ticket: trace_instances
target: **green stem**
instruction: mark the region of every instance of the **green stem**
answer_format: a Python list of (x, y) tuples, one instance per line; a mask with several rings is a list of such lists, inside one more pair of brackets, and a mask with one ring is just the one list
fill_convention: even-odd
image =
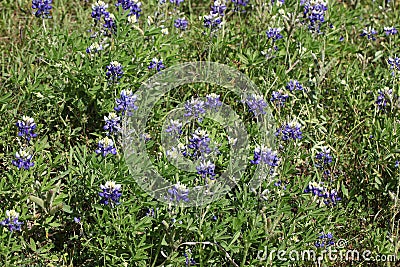
[[(7, 247), (10, 248), (11, 238), (13, 233), (11, 232), (8, 239)], [(7, 265), (8, 259), (8, 257), (9, 253), (6, 253), (5, 258), (5, 263), (4, 261), (5, 265), (5, 266), (9, 266)]]
[[(161, 249), (161, 242), (160, 242), (157, 248), (157, 254), (156, 252), (155, 258), (152, 265), (150, 266), (154, 267), (156, 264), (158, 257), (159, 254)], [(164, 239), (166, 235), (164, 234), (163, 239), (162, 237), (162, 241)]]
[(246, 241), (245, 245), (245, 249), (242, 262), (240, 266), (242, 267), (243, 265), (243, 267), (247, 265), (244, 264), (246, 264), (246, 260), (249, 248), (249, 246)]
[(45, 20), (46, 19), (42, 18), (42, 23), (45, 34), (46, 33), (46, 29)]

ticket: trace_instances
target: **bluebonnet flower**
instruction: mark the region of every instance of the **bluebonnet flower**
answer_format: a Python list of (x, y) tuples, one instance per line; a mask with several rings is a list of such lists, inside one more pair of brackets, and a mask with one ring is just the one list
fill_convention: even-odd
[(182, 131), (182, 124), (179, 120), (175, 120), (171, 119), (169, 125), (165, 131), (168, 133), (169, 133), (174, 136), (178, 136), (181, 135)]
[(283, 37), (280, 33), (281, 32), (281, 28), (271, 28), (266, 31), (266, 32), (268, 39), (272, 39), (274, 41), (284, 38)]
[(322, 183), (313, 182), (309, 182), (305, 190), (304, 188), (304, 193), (308, 193), (312, 192), (315, 195), (320, 196), (324, 195), (322, 193), (324, 190), (324, 186), (323, 188)]
[(197, 173), (201, 175), (203, 178), (210, 177), (210, 179), (214, 179), (215, 175), (214, 170), (215, 172), (215, 166), (209, 159), (208, 161), (204, 160), (202, 161), (201, 161), (199, 166), (196, 167)]
[(342, 198), (338, 197), (338, 193), (333, 189), (329, 190), (331, 191), (326, 191), (324, 197), (325, 198), (324, 203), (328, 206), (334, 206), (338, 203), (336, 202), (342, 200), (340, 199)]
[(304, 17), (308, 19), (309, 23), (309, 29), (313, 31), (320, 32), (320, 28), (323, 22), (324, 24), (325, 20), (325, 13), (327, 10), (327, 3), (322, 0), (303, 0), (299, 2), (303, 5), (304, 5), (304, 9), (303, 13)]
[(118, 62), (117, 61), (113, 61), (105, 68), (107, 69), (106, 74), (107, 79), (111, 81), (115, 81), (119, 80), (122, 76), (124, 74), (122, 65)]
[(272, 92), (272, 96), (270, 100), (272, 102), (276, 102), (276, 105), (279, 106), (283, 107), (286, 101), (289, 97), (289, 95), (288, 94), (284, 94), (282, 90), (278, 90), (280, 91), (274, 91)]
[(99, 52), (99, 51), (103, 50), (103, 49), (102, 45), (96, 42), (97, 43), (94, 43), (87, 48), (86, 51), (86, 52), (90, 54)]
[(395, 71), (400, 71), (400, 58), (398, 57), (393, 57), (395, 58), (389, 57), (388, 62), (389, 66), (390, 64), (390, 69), (392, 69), (393, 70), (392, 75), (394, 75)]
[(200, 158), (198, 157), (203, 156), (206, 154), (210, 154), (212, 151), (211, 147), (210, 149), (210, 144), (211, 140), (208, 135), (206, 131), (199, 128), (192, 134), (192, 138), (189, 139), (189, 143), (187, 147), (193, 151), (190, 155), (185, 151), (183, 152), (184, 156), (190, 156), (196, 158)]
[(33, 118), (27, 116), (23, 116), (22, 119), (23, 120), (18, 120), (16, 124), (18, 128), (19, 132), (18, 131), (18, 136), (26, 138), (26, 139), (28, 142), (33, 138), (37, 137), (37, 134), (33, 132), (35, 130), (37, 126)]
[[(105, 28), (104, 34), (107, 35), (111, 33), (116, 33), (117, 25), (116, 27), (115, 21), (115, 17), (113, 14), (109, 13), (107, 13), (104, 17), (104, 21), (105, 23), (103, 24), (104, 30)], [(123, 74), (122, 70), (122, 66), (121, 69), (121, 75)]]
[(169, 196), (168, 200), (171, 201), (181, 202), (180, 201), (188, 202), (189, 200), (188, 196), (189, 192), (185, 185), (181, 184), (179, 181), (170, 189), (168, 189)]
[(400, 166), (400, 161), (395, 161), (395, 163), (394, 167), (397, 168)]
[[(275, 188), (274, 193), (279, 195), (280, 196), (284, 196), (285, 194), (285, 192), (283, 192), (287, 189), (286, 184), (290, 183), (287, 180), (284, 184), (281, 180), (279, 180), (274, 183)], [(272, 170), (271, 173), (272, 174), (273, 174)]]
[(175, 20), (174, 25), (177, 28), (181, 30), (186, 30), (188, 26), (188, 21), (184, 18), (179, 18)]
[(386, 89), (386, 90), (379, 91), (378, 94), (377, 100), (375, 102), (376, 105), (378, 106), (379, 110), (384, 110), (389, 102), (390, 104), (390, 100), (392, 96), (392, 90), (390, 89), (391, 90)]
[(261, 114), (266, 114), (266, 111), (263, 109), (267, 107), (267, 103), (266, 103), (261, 95), (250, 95), (252, 96), (247, 96), (247, 98), (245, 101), (249, 108), (252, 113), (253, 111), (254, 116), (257, 116)]
[(273, 151), (269, 148), (262, 145), (260, 146), (257, 146), (254, 151), (254, 156), (253, 160), (249, 161), (253, 164), (260, 164), (260, 163), (268, 165), (270, 167), (269, 172), (272, 176), (274, 174), (275, 170), (279, 163), (279, 159), (277, 155), (277, 152)]
[(287, 89), (291, 92), (293, 92), (295, 90), (300, 90), (302, 91), (304, 89), (302, 85), (296, 80), (291, 80), (287, 83), (286, 88)]
[[(329, 233), (325, 235), (325, 239), (326, 238), (332, 239), (333, 237), (334, 236), (330, 233)], [(322, 234), (322, 233), (321, 232), (321, 234)], [(320, 238), (321, 238), (321, 237), (320, 236)]]
[(263, 145), (259, 146), (257, 146), (254, 151), (254, 159), (250, 161), (253, 164), (258, 164), (263, 163), (269, 165), (270, 167), (274, 167), (278, 166), (279, 162), (279, 159), (276, 152), (269, 148)]
[(112, 134), (112, 133), (116, 133), (120, 132), (121, 128), (120, 123), (120, 118), (116, 113), (112, 112), (110, 112), (108, 117), (106, 116), (104, 116), (105, 124), (103, 128), (105, 130)]
[(81, 222), (81, 217), (74, 217), (74, 222), (78, 224), (82, 223)]
[(117, 0), (117, 3), (114, 5), (117, 7), (122, 7), (123, 10), (130, 10), (131, 6), (133, 2), (130, 0)]
[(319, 152), (316, 155), (317, 162), (316, 165), (317, 168), (321, 168), (322, 169), (328, 166), (332, 161), (332, 157), (330, 154), (330, 149), (325, 147), (321, 149), (323, 150)]
[(284, 190), (286, 190), (286, 185), (281, 182), (283, 181), (279, 180), (278, 181), (274, 183), (274, 186), (282, 188)]
[(339, 39), (340, 42), (344, 41), (344, 37), (342, 35)]
[(102, 192), (99, 192), (99, 196), (102, 197), (100, 203), (106, 205), (111, 205), (111, 206), (119, 204), (119, 200), (122, 195), (123, 194), (119, 191), (121, 190), (121, 185), (117, 184), (113, 181), (107, 181), (104, 185), (100, 185), (100, 190), (101, 188)]
[(116, 99), (116, 107), (114, 107), (114, 111), (121, 112), (123, 116), (124, 115), (127, 114), (128, 116), (132, 116), (132, 111), (137, 109), (138, 107), (134, 105), (137, 99), (137, 96), (133, 94), (134, 93), (130, 90), (122, 90), (120, 94), (120, 98)]
[(133, 0), (132, 3), (130, 10), (129, 16), (135, 15), (136, 18), (139, 18), (140, 14), (141, 10), (142, 12), (141, 7), (140, 9), (142, 3), (136, 0)]
[(373, 28), (370, 27), (362, 30), (364, 31), (359, 35), (362, 37), (367, 36), (368, 40), (370, 40), (370, 39), (374, 41), (376, 40), (376, 37), (373, 36), (377, 34), (377, 33)]
[(164, 65), (162, 61), (163, 60), (158, 60), (157, 58), (153, 58), (148, 67), (148, 69), (152, 69), (157, 68), (155, 69), (159, 72), (166, 67)]
[(145, 142), (146, 142), (150, 140), (151, 140), (151, 135), (148, 133), (143, 133), (141, 137)]
[(243, 10), (243, 12), (244, 12), (243, 8), (247, 6), (249, 4), (249, 0), (232, 0), (232, 2), (234, 5), (234, 11), (238, 11)]
[(276, 46), (272, 47), (274, 48), (268, 48), (267, 51), (261, 51), (261, 54), (265, 56), (266, 59), (271, 59), (276, 57), (276, 52), (278, 51), (278, 47)]
[(102, 1), (96, 1), (92, 6), (92, 11), (91, 16), (95, 21), (99, 21), (103, 15), (108, 15), (108, 12), (105, 10), (108, 8), (108, 4), (107, 4)]
[(249, 0), (232, 0), (232, 2), (236, 5), (247, 6), (249, 2)]
[(110, 153), (114, 155), (117, 153), (115, 146), (114, 148), (114, 144), (113, 140), (107, 137), (106, 137), (102, 139), (101, 139), (98, 144), (98, 148), (95, 152), (98, 154), (102, 154), (103, 157), (107, 156)]
[(183, 115), (187, 117), (192, 117), (197, 118), (200, 123), (203, 120), (202, 115), (205, 114), (206, 110), (205, 109), (205, 102), (199, 99), (196, 99), (192, 98), (191, 101), (186, 101), (185, 106), (186, 113)]
[(190, 258), (187, 253), (184, 253), (185, 259), (185, 265), (188, 266), (196, 265), (196, 262), (193, 258), (192, 259), (190, 254)]
[(398, 33), (398, 30), (393, 26), (391, 27), (384, 27), (385, 34), (388, 36), (390, 35), (394, 35)]
[(129, 11), (128, 17), (129, 16), (135, 15), (136, 18), (139, 18), (141, 10), (141, 6), (142, 4), (140, 1), (136, 0), (119, 0), (117, 1), (119, 2), (114, 5), (118, 7), (121, 6), (123, 10), (128, 11)]
[(50, 18), (49, 13), (50, 15), (50, 11), (52, 8), (51, 3), (52, 5), (52, 0), (32, 0), (32, 9), (37, 9), (35, 13), (36, 18), (37, 17), (46, 18)]
[(14, 210), (7, 210), (6, 213), (6, 219), (0, 222), (0, 226), (1, 225), (8, 228), (10, 232), (17, 231), (21, 231), (21, 224), (22, 226), (23, 222), (18, 221), (19, 217), (19, 213), (18, 213)]
[(203, 21), (204, 27), (209, 28), (213, 31), (214, 31), (221, 27), (222, 23), (222, 19), (216, 14), (212, 14), (212, 12), (210, 15), (206, 15), (203, 17)]
[(304, 193), (311, 193), (319, 197), (323, 197), (325, 195), (325, 191), (326, 191), (324, 187), (323, 188), (323, 183), (311, 182), (310, 181), (307, 187), (304, 191)]
[(30, 168), (34, 166), (34, 163), (31, 161), (33, 156), (31, 155), (26, 151), (22, 149), (20, 151), (16, 153), (15, 158), (16, 156), (16, 160), (13, 160), (12, 163), (14, 165), (19, 169), (24, 168), (25, 170), (29, 170)]
[(184, 2), (184, 0), (170, 0), (170, 3), (172, 3), (179, 6), (180, 4)]
[(316, 196), (323, 198), (323, 201), (325, 205), (330, 206), (335, 206), (340, 199), (342, 198), (338, 197), (338, 193), (334, 189), (328, 190), (328, 189), (324, 187), (322, 182), (318, 184), (317, 182), (309, 182), (309, 184), (305, 190), (304, 189), (304, 193), (311, 193)]
[(214, 109), (217, 110), (222, 104), (222, 102), (220, 100), (220, 95), (214, 94), (216, 93), (213, 93), (206, 95), (205, 107), (210, 110)]
[(301, 126), (299, 123), (293, 122), (291, 122), (283, 126), (277, 130), (276, 135), (277, 136), (281, 135), (282, 140), (285, 141), (286, 141), (290, 139), (296, 140), (294, 139), (301, 139), (302, 137)]
[[(146, 212), (146, 216), (155, 218), (156, 214), (155, 215), (155, 210), (153, 208), (149, 208), (147, 214)], [(158, 211), (158, 208), (157, 209)]]
[(224, 16), (224, 13), (226, 9), (225, 1), (215, 0), (213, 5), (211, 6), (211, 10), (210, 14), (215, 15)]
[(325, 234), (323, 232), (321, 233), (320, 234), (319, 239), (320, 240), (315, 243), (315, 247), (320, 248), (318, 247), (324, 248), (322, 247), (327, 247), (335, 244), (333, 239), (333, 235), (331, 233)]

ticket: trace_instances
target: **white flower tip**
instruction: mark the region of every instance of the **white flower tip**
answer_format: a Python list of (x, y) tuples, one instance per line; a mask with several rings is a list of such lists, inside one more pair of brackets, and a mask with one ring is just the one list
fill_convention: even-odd
[(19, 217), (19, 213), (14, 210), (7, 210), (6, 213), (7, 217), (12, 218), (17, 218)]

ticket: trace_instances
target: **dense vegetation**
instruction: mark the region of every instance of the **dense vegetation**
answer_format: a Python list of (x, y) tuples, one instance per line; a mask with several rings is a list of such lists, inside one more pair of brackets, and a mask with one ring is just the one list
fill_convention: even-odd
[[(54, 0), (5, 0), (0, 3), (0, 45), (1, 51), (0, 106), (0, 227), (0, 263), (6, 266), (395, 266), (399, 253), (400, 187), (399, 174), (400, 148), (398, 144), (400, 93), (399, 7), (395, 1), (366, 1), (278, 0), (272, 1), (250, 0), (209, 1), (199, 0), (119, 0), (102, 2)], [(259, 93), (241, 99), (224, 87), (211, 83), (186, 84), (169, 91), (155, 103), (140, 139), (150, 160), (140, 157), (129, 159), (124, 155), (124, 122), (141, 114), (139, 89), (148, 79), (182, 63), (198, 61), (217, 62), (241, 73), (257, 86)], [(232, 158), (240, 155), (228, 153), (235, 145), (235, 139), (218, 122), (202, 116), (225, 106), (231, 107), (245, 127), (250, 140), (244, 156), (248, 164), (231, 190), (211, 203), (201, 206), (190, 205), (192, 187), (218, 185)], [(159, 198), (141, 187), (136, 180), (149, 164), (174, 185)], [(274, 127), (269, 134), (275, 137), (271, 143), (264, 143), (259, 122), (272, 115)], [(251, 190), (249, 182), (260, 166), (268, 169), (265, 179), (257, 190)], [(179, 156), (189, 162), (202, 163), (190, 172), (176, 167), (170, 160)], [(162, 142), (165, 128), (182, 145), (169, 149)], [(174, 109), (186, 111), (184, 116), (192, 120), (186, 124), (171, 118)], [(301, 259), (303, 251), (314, 251), (317, 257)]]

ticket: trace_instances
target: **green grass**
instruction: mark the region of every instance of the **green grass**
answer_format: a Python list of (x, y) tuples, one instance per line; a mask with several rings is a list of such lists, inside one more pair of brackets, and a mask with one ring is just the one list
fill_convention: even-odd
[[(289, 0), (281, 7), (269, 5), (269, 1), (251, 0), (246, 13), (235, 13), (229, 1), (223, 27), (212, 34), (204, 28), (202, 17), (210, 11), (209, 1), (185, 1), (177, 8), (170, 2), (159, 6), (155, 0), (142, 2), (142, 13), (134, 29), (110, 1), (108, 10), (116, 15), (118, 32), (107, 39), (108, 46), (91, 58), (85, 51), (96, 39), (90, 39), (92, 1), (54, 1), (50, 20), (34, 17), (30, 1), (4, 1), (0, 3), (0, 39), (1, 61), (0, 96), (0, 220), (6, 219), (6, 210), (17, 210), (23, 223), (21, 231), (10, 232), (5, 226), (0, 228), (0, 262), (5, 266), (185, 266), (185, 253), (195, 260), (197, 266), (314, 266), (316, 262), (284, 260), (275, 253), (271, 258), (259, 259), (260, 251), (285, 250), (287, 259), (290, 251), (323, 250), (314, 246), (321, 232), (332, 232), (338, 251), (358, 250), (360, 254), (368, 250), (372, 256), (392, 255), (399, 256), (399, 187), (399, 170), (394, 164), (399, 159), (399, 117), (397, 99), (400, 94), (398, 71), (394, 77), (387, 60), (399, 54), (399, 35), (385, 36), (383, 26), (400, 26), (398, 4), (393, 1), (385, 5), (384, 1), (329, 1), (322, 34), (311, 33), (303, 22), (303, 7), (295, 1)], [(156, 72), (147, 68), (153, 57), (161, 58), (166, 68), (185, 62), (210, 61), (227, 65), (243, 73), (256, 84), (271, 108), (276, 128), (295, 118), (302, 125), (303, 139), (286, 142), (276, 139), (276, 147), (280, 161), (271, 184), (264, 181), (258, 193), (251, 192), (247, 185), (256, 167), (249, 165), (236, 187), (222, 198), (206, 206), (186, 208), (166, 205), (153, 198), (136, 183), (129, 171), (119, 138), (115, 137), (118, 154), (104, 158), (96, 153), (98, 140), (104, 137), (104, 118), (115, 107), (115, 100), (123, 89), (135, 91)], [(259, 142), (256, 121), (243, 103), (224, 88), (208, 84), (184, 85), (171, 91), (157, 102), (146, 130), (152, 139), (146, 145), (150, 160), (162, 175), (174, 183), (177, 179), (189, 187), (203, 182), (199, 175), (179, 170), (167, 161), (161, 141), (162, 126), (170, 111), (193, 97), (215, 93), (240, 116), (250, 136), (249, 162), (253, 157), (253, 149)], [(35, 119), (38, 137), (33, 139), (29, 146), (35, 166), (29, 170), (20, 170), (11, 163), (24, 141), (17, 135), (16, 122), (25, 115)], [(214, 122), (207, 120), (185, 126), (182, 140), (189, 139), (191, 131), (199, 126), (207, 128), (213, 140), (221, 145), (216, 170), (217, 176), (226, 169), (230, 146), (224, 130)], [(330, 208), (304, 192), (310, 181), (324, 182), (337, 190), (342, 200)], [(100, 186), (111, 180), (122, 185), (121, 204), (113, 208), (100, 204)], [(284, 107), (276, 107), (269, 101), (273, 91), (284, 90), (289, 80), (298, 80), (307, 90), (292, 92)], [(326, 256), (320, 266), (396, 266), (394, 261), (351, 261), (338, 257), (335, 261)], [(316, 166), (316, 155), (324, 145), (330, 148), (333, 159), (329, 167), (331, 175), (328, 179)], [(122, 63), (124, 75), (118, 84), (109, 84), (105, 78), (106, 66), (113, 60)], [(379, 90), (392, 89), (393, 98), (383, 111), (375, 104)], [(283, 38), (273, 43), (264, 32), (273, 27), (281, 27)], [(173, 26), (175, 18), (185, 16), (189, 22), (188, 30), (181, 32)], [(368, 25), (378, 31), (375, 42), (359, 35)], [(275, 44), (280, 48), (270, 59), (264, 56)], [(42, 209), (33, 196), (43, 199), (47, 206)], [(340, 238), (348, 241), (344, 247), (338, 248)], [(162, 34), (161, 25), (169, 29), (169, 35)], [(274, 185), (280, 179), (287, 189)], [(154, 216), (147, 215), (150, 208), (155, 210)], [(81, 217), (81, 223), (74, 222), (74, 217)]]

